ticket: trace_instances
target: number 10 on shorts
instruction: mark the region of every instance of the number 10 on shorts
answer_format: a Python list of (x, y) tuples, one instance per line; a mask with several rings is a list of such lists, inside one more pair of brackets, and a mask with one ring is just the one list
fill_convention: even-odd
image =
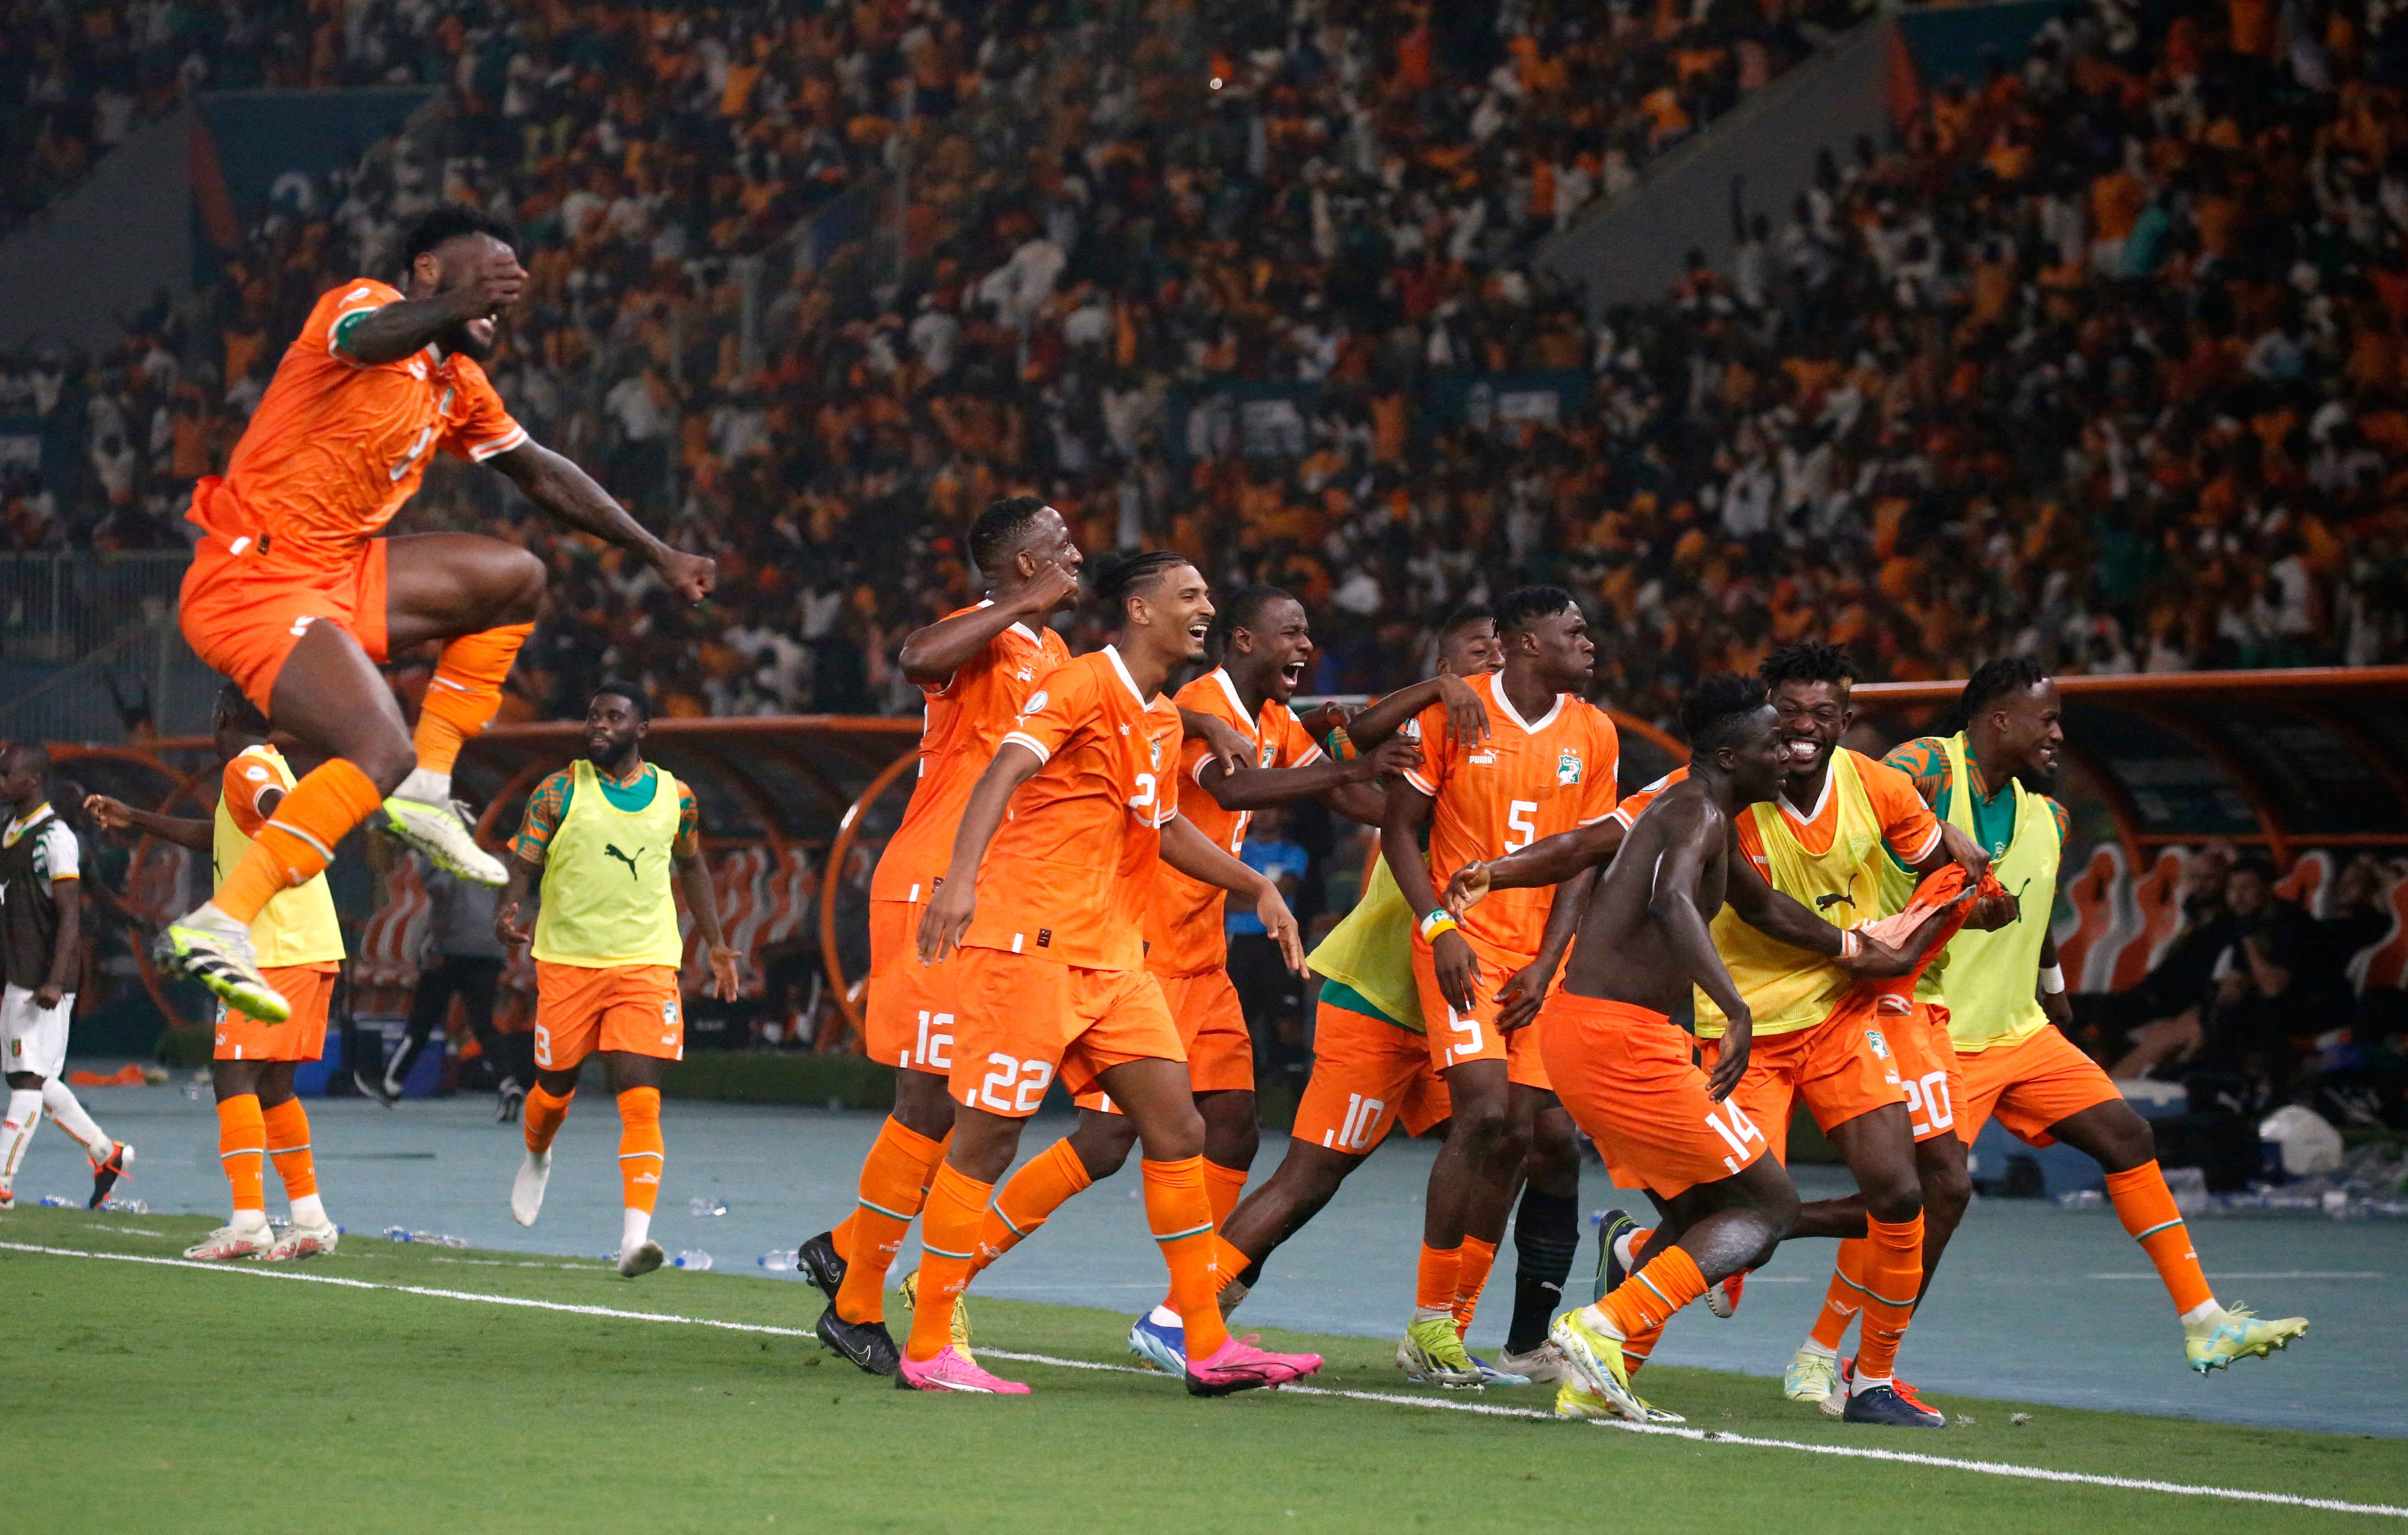
[[(1745, 1114), (1736, 1101), (1726, 1101), (1717, 1112), (1710, 1112), (1703, 1120), (1731, 1150), (1723, 1159), (1728, 1171), (1735, 1174), (1751, 1163), (1766, 1145), (1764, 1135)], [(1750, 1152), (1747, 1144), (1750, 1140), (1756, 1142), (1756, 1152)]]

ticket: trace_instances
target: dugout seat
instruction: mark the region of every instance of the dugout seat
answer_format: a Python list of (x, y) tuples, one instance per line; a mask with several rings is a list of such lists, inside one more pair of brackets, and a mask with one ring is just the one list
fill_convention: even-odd
[(2105, 989), (2119, 993), (2141, 983), (2178, 935), (2182, 926), (2181, 886), (2191, 855), (2186, 848), (2169, 847), (2161, 850), (2150, 870), (2132, 883), (2132, 900), (2138, 928), (2115, 957)]
[(2071, 931), (2057, 938), (2057, 958), (2072, 990), (2079, 993), (2105, 992), (2117, 956), (2140, 929), (2138, 915), (2131, 904), (2131, 877), (2124, 851), (2118, 842), (2102, 842), (2093, 849), (2086, 867), (2064, 886), (2065, 903), (2073, 915)]

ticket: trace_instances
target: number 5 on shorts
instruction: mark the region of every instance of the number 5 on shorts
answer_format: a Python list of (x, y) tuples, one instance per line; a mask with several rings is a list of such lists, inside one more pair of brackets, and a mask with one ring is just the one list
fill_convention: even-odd
[(1450, 1006), (1448, 1012), (1450, 1031), (1461, 1037), (1449, 1050), (1449, 1058), (1459, 1062), (1479, 1058), (1484, 1047), (1484, 1038), (1480, 1023), (1476, 1016), (1458, 1013)]
[(1735, 1101), (1727, 1100), (1718, 1111), (1707, 1112), (1704, 1122), (1730, 1147), (1730, 1154), (1723, 1158), (1727, 1168), (1734, 1175), (1754, 1160), (1756, 1154), (1749, 1151), (1746, 1143), (1753, 1140), (1760, 1152), (1766, 1144), (1762, 1134)]

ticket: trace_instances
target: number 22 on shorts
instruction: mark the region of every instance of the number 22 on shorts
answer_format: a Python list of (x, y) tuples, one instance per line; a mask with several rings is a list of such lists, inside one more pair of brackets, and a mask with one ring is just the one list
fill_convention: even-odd
[(1000, 1113), (1026, 1114), (1035, 1112), (1054, 1074), (1053, 1064), (1040, 1058), (1024, 1060), (996, 1052), (986, 1057), (990, 1068), (976, 1094), (965, 1094), (965, 1103)]

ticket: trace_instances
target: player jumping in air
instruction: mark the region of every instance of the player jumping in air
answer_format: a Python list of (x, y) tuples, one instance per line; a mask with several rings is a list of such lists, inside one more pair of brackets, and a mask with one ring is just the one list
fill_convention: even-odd
[[(1857, 975), (1899, 973), (1910, 962), (1878, 941), (1842, 931), (1765, 882), (1744, 853), (1735, 824), (1743, 811), (1779, 794), (1787, 748), (1757, 681), (1726, 674), (1706, 678), (1683, 704), (1683, 723), (1692, 747), (1690, 773), (1637, 819), (1588, 904), (1560, 991), (1547, 1000), (1536, 1028), (1560, 1099), (1614, 1165), (1659, 1198), (1664, 1219), (1636, 1274), (1598, 1303), (1563, 1313), (1550, 1334), (1583, 1379), (1558, 1388), (1558, 1414), (1659, 1419), (1630, 1389), (1622, 1345), (1655, 1330), (1716, 1282), (1765, 1260), (1797, 1218), (1799, 1204), (1787, 1174), (1734, 1094), (1749, 1068), (1754, 1018), (1708, 927), (1727, 904), (1754, 932), (1841, 963)], [(1692, 1061), (1690, 1038), (1669, 1018), (1693, 983), (1717, 1005), (1725, 1029), (1711, 1076)], [(1865, 1417), (1888, 1389), (1867, 1393)]]
[(603, 683), (588, 706), (585, 756), (540, 783), (530, 797), (512, 852), (508, 885), (494, 915), (495, 932), (509, 954), (530, 942), (519, 911), (531, 884), (541, 883), (531, 950), (537, 972), (536, 1085), (523, 1107), (526, 1155), (510, 1194), (511, 1215), (524, 1227), (538, 1217), (551, 1168), (552, 1143), (568, 1112), (585, 1057), (599, 1049), (623, 1121), (620, 1155), (624, 1214), (618, 1270), (631, 1279), (659, 1267), (665, 1255), (648, 1234), (665, 1165), (659, 1087), (666, 1063), (681, 1058), (685, 1028), (678, 973), (683, 955), (671, 873), (706, 943), (715, 996), (731, 1002), (738, 996), (738, 955), (724, 944), (710, 874), (700, 849), (696, 809), (691, 791), (640, 753), (651, 713), (640, 686), (616, 681)]
[(0, 1211), (13, 1207), (15, 1176), (44, 1111), (85, 1149), (94, 1173), (89, 1207), (97, 1209), (136, 1157), (132, 1148), (104, 1133), (62, 1079), (80, 961), (81, 895), (79, 852), (75, 835), (48, 802), (50, 753), (39, 744), (21, 743), (0, 750), (0, 801), (7, 804), (11, 816), (0, 839), (0, 1061), (9, 1090), (5, 1119), (0, 1119)]
[(1043, 679), (968, 800), (947, 873), (920, 927), (922, 960), (958, 966), (951, 1095), (958, 1105), (953, 1135), (925, 1203), (918, 1307), (896, 1377), (905, 1389), (1024, 1393), (963, 1356), (951, 1340), (951, 1305), (968, 1281), (994, 1184), (1010, 1165), (1024, 1124), (1058, 1071), (1073, 1092), (1103, 1091), (1132, 1121), (1143, 1148), (1144, 1203), (1187, 1326), (1186, 1386), (1201, 1396), (1280, 1384), (1319, 1370), (1319, 1356), (1271, 1355), (1227, 1335), (1217, 1308), (1211, 1204), (1203, 1171), (1204, 1121), (1197, 1110), (1178, 1031), (1141, 952), (1145, 898), (1160, 864), (1245, 895), (1295, 967), (1302, 968), (1295, 921), (1274, 886), (1178, 817), (1181, 718), (1160, 689), (1174, 667), (1199, 656), (1212, 610), (1204, 578), (1178, 555), (1156, 552), (1113, 561), (1098, 583), (1122, 627), (1122, 643), (1064, 664)]
[[(506, 873), (450, 809), (450, 771), (464, 742), (492, 720), (514, 656), (532, 627), (546, 580), (542, 560), (513, 542), (468, 533), (375, 538), (415, 493), (436, 449), (498, 469), (545, 512), (644, 558), (681, 596), (698, 602), (713, 586), (714, 562), (668, 549), (567, 459), (537, 444), (509, 414), (480, 365), (494, 352), (498, 321), (526, 283), (507, 226), (480, 211), (450, 204), (427, 215), (405, 239), (403, 287), (363, 277), (320, 297), (236, 446), (225, 476), (199, 481), (189, 516), (203, 534), (179, 599), (181, 630), (201, 658), (234, 681), (277, 726), (327, 758), (295, 784), (207, 903), (167, 925), (157, 942), (162, 963), (191, 975), (235, 1010), (272, 1024), (291, 1015), (291, 1002), (261, 976), (248, 928), (270, 898), (322, 871), (347, 832), (382, 810), (387, 828), (454, 873), (499, 885)], [(391, 653), (436, 639), (444, 643), (413, 734), (376, 667)]]
[[(294, 1009), (287, 1024), (270, 1026), (220, 1004), (211, 1070), (218, 1108), (222, 1166), (232, 1191), (230, 1221), (184, 1254), (192, 1259), (224, 1260), (254, 1255), (275, 1262), (333, 1254), (339, 1238), (318, 1192), (308, 1117), (292, 1084), (296, 1066), (324, 1054), (329, 1008), (346, 953), (333, 897), (322, 873), (269, 899), (251, 924), (251, 938), (265, 978)], [(281, 753), (268, 742), (269, 724), (231, 682), (220, 694), (212, 726), (222, 759), (220, 803), (210, 820), (178, 818), (139, 811), (107, 796), (92, 796), (86, 806), (103, 826), (136, 829), (211, 856), (213, 878), (222, 882), (297, 782)], [(280, 1239), (272, 1235), (265, 1212), (264, 1163), (273, 1160), (293, 1212), (290, 1227)]]
[(1430, 1170), (1413, 1310), (1398, 1357), (1409, 1375), (1448, 1385), (1479, 1386), (1484, 1379), (1462, 1343), (1524, 1176), (1555, 1193), (1575, 1189), (1579, 1156), (1571, 1121), (1555, 1099), (1529, 1022), (1545, 994), (1594, 875), (1583, 868), (1559, 890), (1520, 890), (1457, 919), (1440, 904), (1437, 888), (1464, 865), (1511, 854), (1539, 839), (1601, 823), (1617, 803), (1618, 737), (1610, 718), (1580, 696), (1591, 676), (1594, 645), (1570, 594), (1549, 586), (1510, 592), (1498, 606), (1504, 669), (1477, 680), (1494, 732), (1472, 747), (1440, 739), (1443, 721), (1426, 714), (1420, 729), (1427, 761), (1389, 782), (1382, 835), (1383, 859), (1419, 923), (1412, 945), (1412, 967), (1432, 1063), (1446, 1081), (1452, 1110), (1448, 1135)]
[[(2308, 1329), (2305, 1318), (2258, 1319), (2245, 1306), (2221, 1307), (2213, 1293), (2157, 1161), (2152, 1131), (2101, 1069), (2058, 1032), (2072, 1016), (2048, 927), (2067, 822), (2052, 798), (2064, 728), (2057, 689), (2036, 663), (2009, 657), (1979, 667), (1960, 695), (1957, 734), (1913, 739), (1893, 750), (1885, 762), (1907, 775), (1934, 811), (1989, 854), (2000, 882), (2020, 908), (2003, 926), (1961, 932), (1915, 992), (1937, 1029), (1936, 1053), (1953, 1043), (1935, 1106), (1954, 1106), (1946, 1163), (1963, 1180), (1966, 1149), (1993, 1114), (2016, 1137), (2038, 1147), (2062, 1140), (2101, 1163), (2114, 1209), (2157, 1270), (2183, 1325), (2188, 1364), (2200, 1373), (2286, 1347)], [(1832, 1371), (1838, 1346), (1862, 1298), (1861, 1249), (1846, 1241), (1814, 1332), (1788, 1368), (1793, 1396)], [(1955, 1222), (1927, 1231), (1922, 1284), (1926, 1290)], [(1833, 1212), (1844, 1224), (1844, 1200)]]

